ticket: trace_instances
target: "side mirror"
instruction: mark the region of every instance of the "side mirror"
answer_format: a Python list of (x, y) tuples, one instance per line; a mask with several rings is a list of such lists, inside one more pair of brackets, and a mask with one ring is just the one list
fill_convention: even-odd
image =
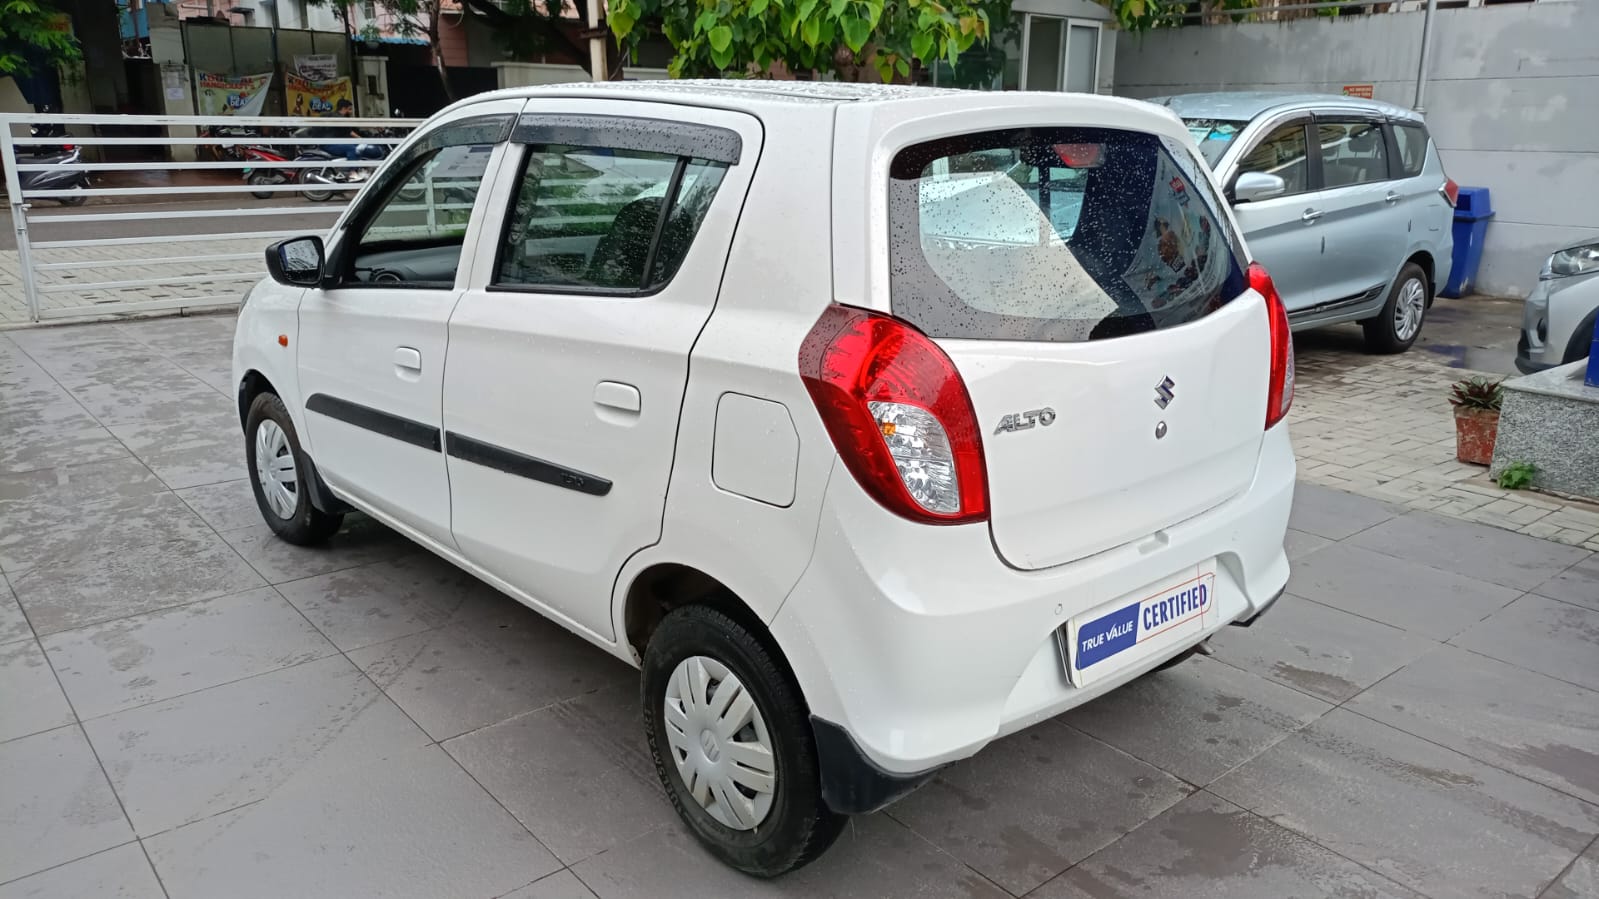
[(318, 236), (303, 236), (280, 241), (268, 247), (265, 252), (268, 273), (277, 282), (289, 286), (312, 287), (321, 284), (325, 259), (322, 239)]
[(1253, 202), (1281, 196), (1287, 192), (1286, 183), (1282, 177), (1262, 172), (1247, 172), (1238, 176), (1233, 187), (1232, 195), (1235, 203)]

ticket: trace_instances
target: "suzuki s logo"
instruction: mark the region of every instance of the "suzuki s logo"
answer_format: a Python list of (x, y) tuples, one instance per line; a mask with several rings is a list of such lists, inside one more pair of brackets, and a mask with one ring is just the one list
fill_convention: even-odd
[(1038, 409), (1020, 413), (1005, 415), (994, 431), (995, 436), (1002, 433), (1031, 429), (1037, 425), (1050, 426), (1056, 419), (1056, 412), (1050, 406)]
[(1157, 406), (1161, 409), (1166, 409), (1173, 400), (1175, 395), (1174, 391), (1175, 383), (1170, 377), (1166, 377), (1156, 386), (1155, 391), (1157, 395), (1154, 401)]

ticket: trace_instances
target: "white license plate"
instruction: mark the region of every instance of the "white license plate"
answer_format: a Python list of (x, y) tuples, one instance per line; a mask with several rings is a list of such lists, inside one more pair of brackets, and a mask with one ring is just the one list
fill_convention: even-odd
[(1069, 620), (1063, 629), (1066, 667), (1072, 684), (1081, 687), (1194, 638), (1215, 624), (1218, 617), (1213, 560), (1187, 569), (1144, 590), (1137, 591)]

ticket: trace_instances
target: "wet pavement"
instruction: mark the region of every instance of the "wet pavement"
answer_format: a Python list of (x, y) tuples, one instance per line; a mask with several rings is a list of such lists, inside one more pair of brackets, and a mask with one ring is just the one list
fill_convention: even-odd
[(1228, 628), (1203, 655), (989, 747), (883, 813), (856, 819), (822, 860), (775, 884), (751, 881), (716, 865), (687, 837), (668, 807), (639, 734), (635, 672), (381, 527), (355, 516), (326, 549), (299, 549), (271, 539), (252, 506), (227, 369), (232, 319), (207, 317), (0, 334), (0, 896), (247, 897), (855, 897), (1466, 897), (1593, 898), (1599, 886), (1599, 553), (1302, 483), (1287, 540), (1296, 565), (1287, 596), (1251, 629)]

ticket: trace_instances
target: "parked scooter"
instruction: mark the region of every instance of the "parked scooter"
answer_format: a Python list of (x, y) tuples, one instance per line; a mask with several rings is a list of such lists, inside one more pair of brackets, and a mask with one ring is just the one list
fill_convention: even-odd
[[(18, 172), (19, 184), (22, 190), (86, 190), (91, 184), (89, 173), (72, 169), (47, 171)], [(72, 144), (54, 145), (35, 145), (25, 154), (17, 154), (18, 164), (38, 164), (71, 165), (81, 162), (81, 149)], [(30, 126), (30, 134), (36, 138), (66, 137), (65, 127), (58, 125), (36, 125)], [(87, 197), (79, 195), (50, 198), (65, 206), (79, 206), (86, 202)]]

